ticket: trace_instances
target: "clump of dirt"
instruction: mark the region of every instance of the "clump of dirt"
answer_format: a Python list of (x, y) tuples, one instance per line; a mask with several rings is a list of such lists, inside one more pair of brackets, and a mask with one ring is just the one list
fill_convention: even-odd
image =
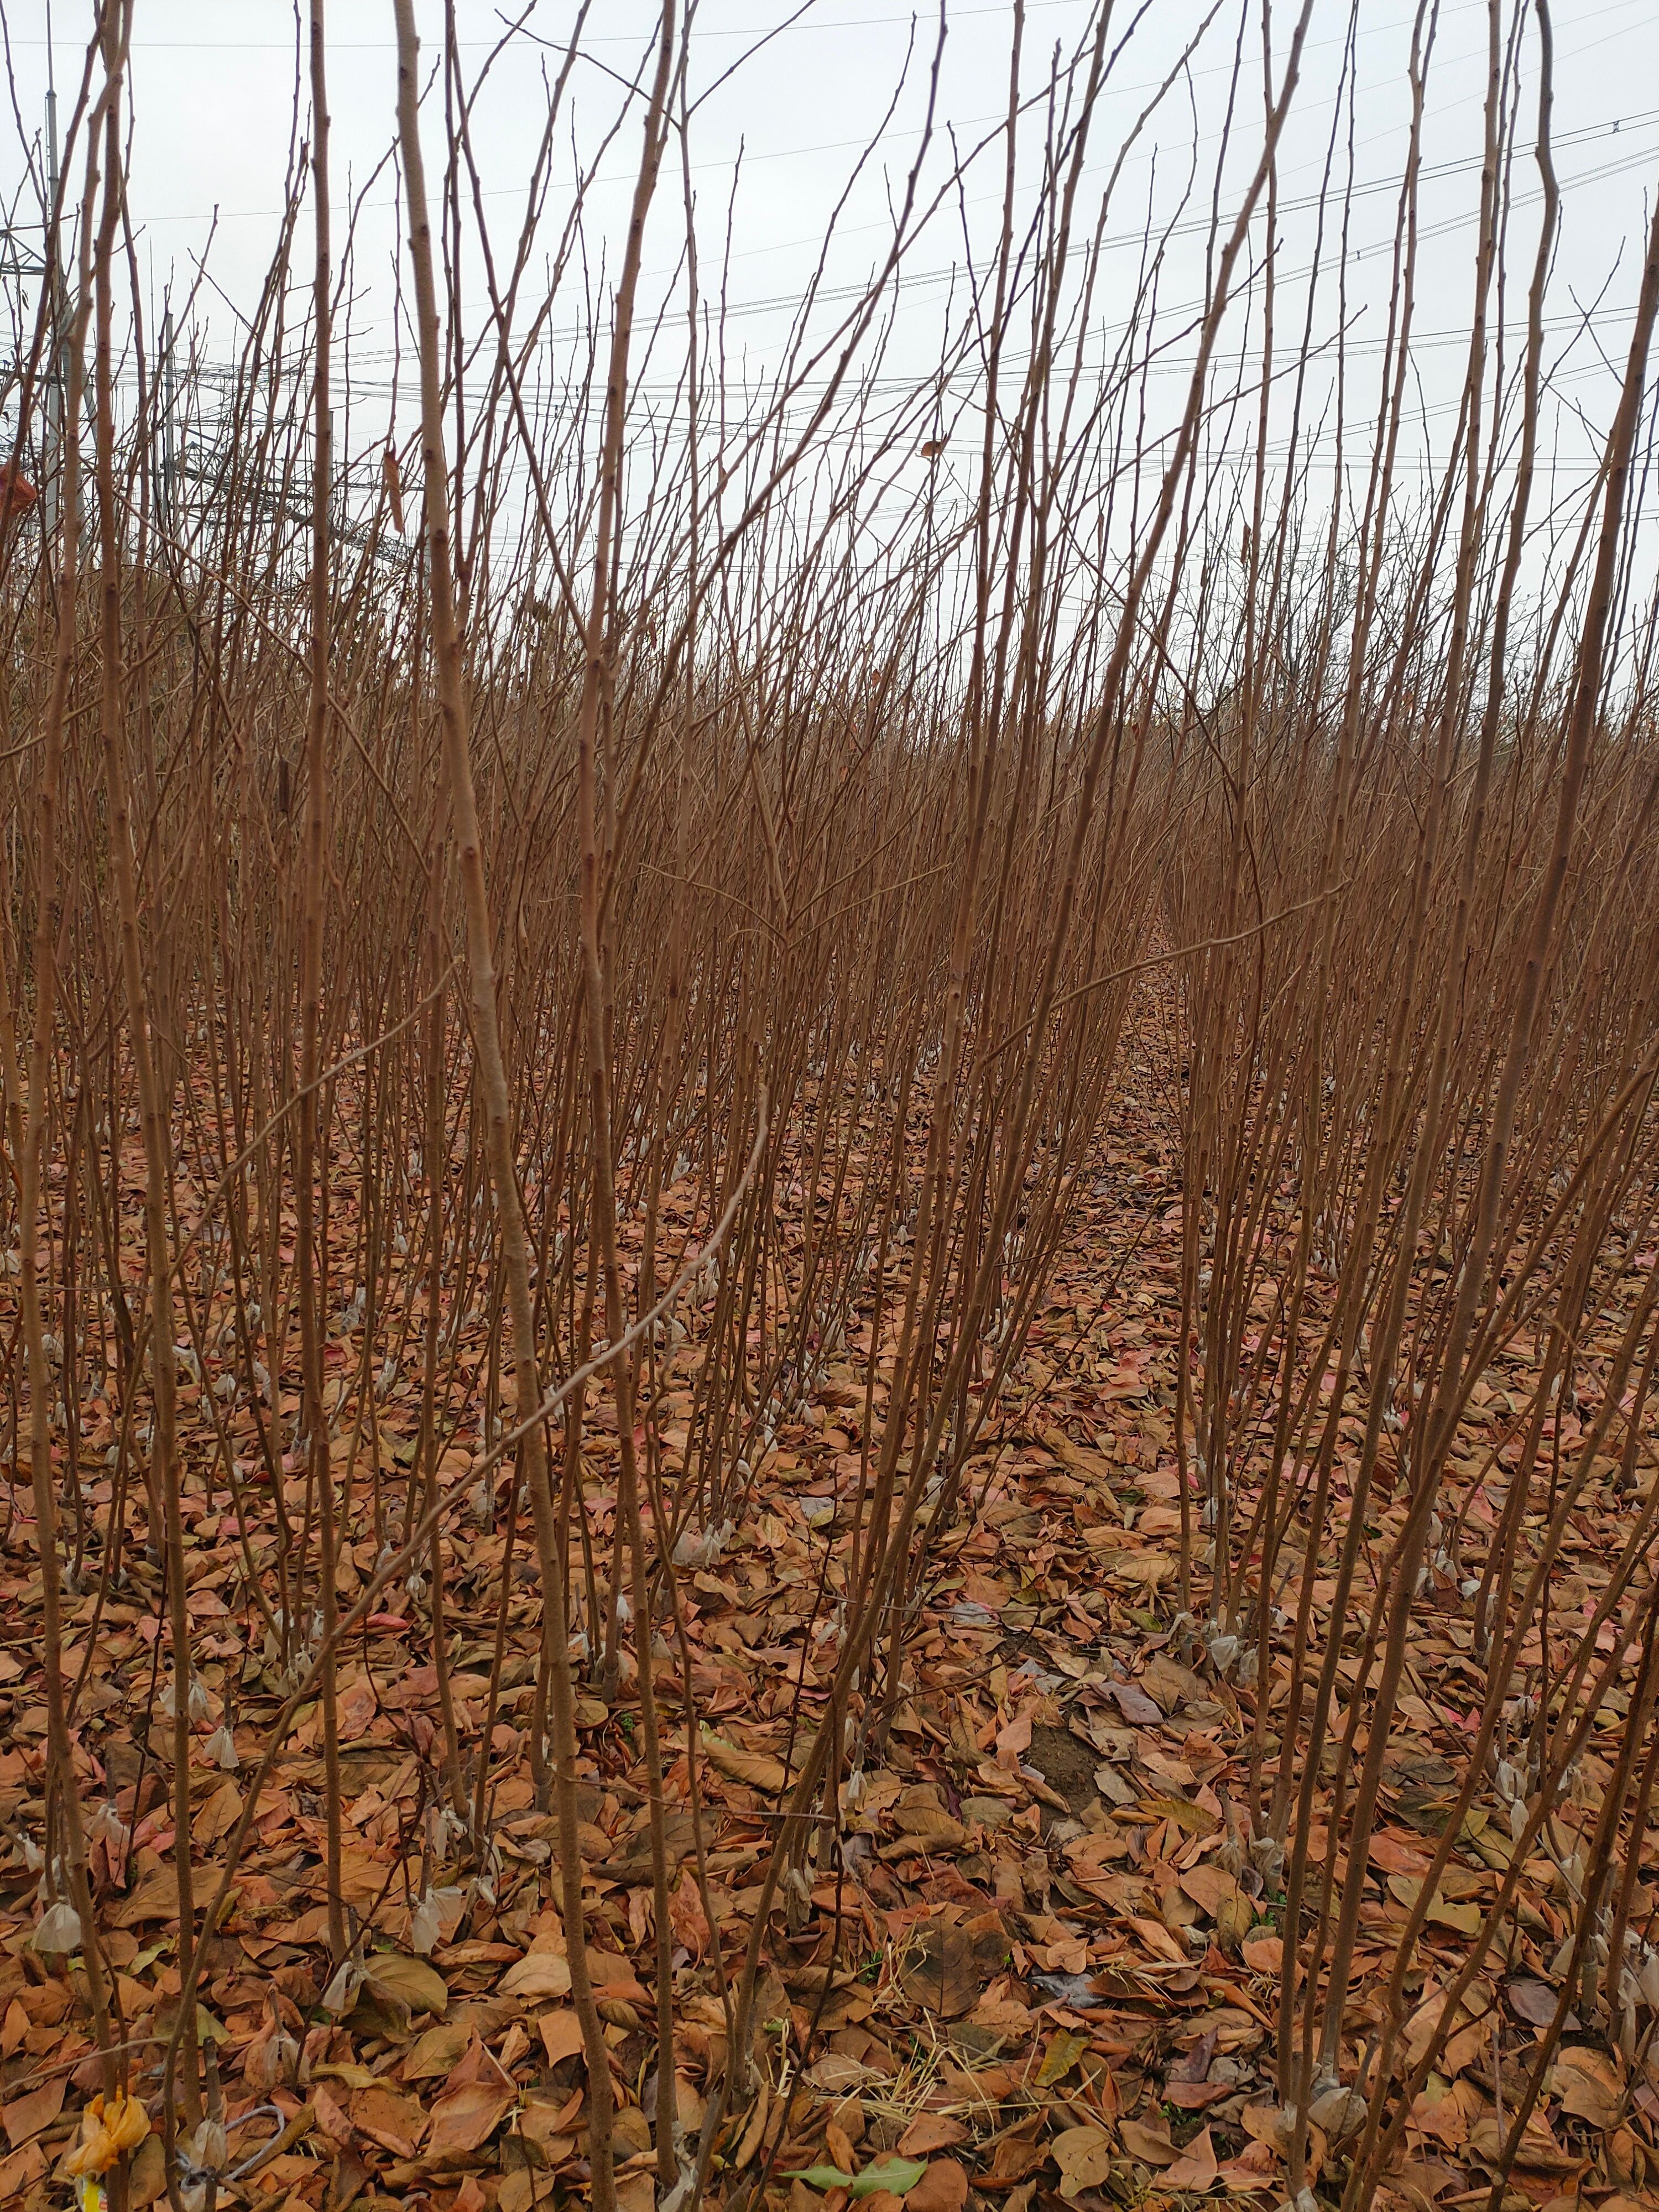
[(1037, 1772), (1050, 1787), (1065, 1798), (1073, 1814), (1079, 1817), (1088, 1805), (1098, 1799), (1093, 1777), (1100, 1755), (1066, 1729), (1035, 1723), (1024, 1762)]

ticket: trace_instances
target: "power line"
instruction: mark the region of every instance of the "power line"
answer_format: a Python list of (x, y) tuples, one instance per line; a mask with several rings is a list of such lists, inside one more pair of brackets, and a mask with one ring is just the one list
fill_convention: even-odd
[[(1617, 161), (1559, 179), (1563, 191), (1659, 161), (1659, 143), (1639, 148)], [(724, 303), (726, 319), (799, 308), (801, 295), (796, 291)], [(1659, 118), (1658, 108), (1609, 125), (1589, 126), (1562, 137), (1558, 144), (1585, 144), (1621, 134), (1622, 123), (1645, 124)], [(960, 263), (899, 273), (899, 281), (907, 291), (953, 281), (963, 274)], [(835, 306), (861, 296), (868, 281), (821, 288), (817, 301)], [(1476, 216), (1467, 213), (1419, 228), (1419, 239), (1434, 238), (1470, 227)], [(1437, 180), (1480, 168), (1479, 156), (1425, 168), (1425, 179)], [(240, 365), (233, 362), (200, 362), (194, 373), (206, 380), (235, 376)], [(590, 333), (590, 325), (572, 325), (547, 331), (548, 343), (578, 344)], [(367, 393), (391, 392), (391, 385), (346, 372), (346, 388)], [(306, 373), (303, 356), (285, 363), (261, 363), (261, 373), (290, 377)], [(1398, 179), (1384, 178), (1355, 187), (1353, 198), (1361, 198), (1398, 188)], [(358, 344), (351, 349), (356, 362), (372, 363), (395, 358), (391, 348), (368, 349)], [(1103, 250), (1140, 246), (1146, 234), (1139, 230), (1102, 240)], [(1419, 334), (1418, 344), (1449, 343), (1467, 337), (1467, 331)], [(1209, 228), (1206, 218), (1173, 227), (1169, 235), (1203, 234)], [(1571, 326), (1621, 314), (1622, 309), (1606, 309), (1589, 318), (1563, 317), (1560, 322)], [(1282, 204), (1281, 215), (1316, 206), (1317, 195)], [(1535, 204), (1542, 195), (1534, 191), (1512, 197), (1511, 210)], [(1382, 246), (1353, 247), (1355, 260), (1382, 250)], [(1092, 243), (1073, 245), (1073, 255), (1093, 250)], [(1289, 283), (1310, 271), (1288, 272), (1280, 281)], [(473, 312), (487, 318), (489, 303), (477, 303)], [(1166, 311), (1177, 319), (1184, 309)]]
[[(698, 26), (695, 34), (696, 43), (715, 39), (764, 39), (787, 33), (875, 29), (909, 24), (917, 21), (915, 9), (899, 13), (858, 17), (815, 18), (810, 12), (793, 23), (741, 27)], [(171, 40), (137, 38), (131, 41), (131, 51), (295, 52), (295, 40)], [(992, 0), (992, 3), (951, 7), (946, 22), (987, 16), (1009, 17), (1008, 0)], [(655, 37), (654, 30), (642, 29), (637, 33), (616, 33), (584, 35), (583, 45), (640, 46)], [(330, 53), (350, 51), (390, 54), (395, 51), (393, 40), (344, 40), (330, 36)], [(1085, 0), (1026, 0), (1027, 13), (1061, 7), (1081, 8)], [(489, 51), (502, 42), (499, 39), (458, 39), (455, 45), (463, 51)], [(1404, 15), (1387, 24), (1362, 27), (1362, 35), (1403, 27), (1413, 19)], [(559, 44), (525, 27), (519, 33), (528, 45)], [(1443, 13), (1459, 13), (1486, 3), (1486, 0), (1461, 0)], [(1345, 38), (1307, 41), (1304, 48), (1344, 43)], [(12, 40), (14, 46), (39, 46), (46, 43), (42, 39)], [(1632, 0), (1614, 0), (1614, 4), (1630, 4)]]

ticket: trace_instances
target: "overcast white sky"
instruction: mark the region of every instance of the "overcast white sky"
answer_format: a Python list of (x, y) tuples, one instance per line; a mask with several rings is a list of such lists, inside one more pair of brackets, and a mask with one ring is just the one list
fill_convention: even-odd
[[(702, 93), (690, 146), (706, 284), (714, 282), (731, 207), (728, 301), (733, 370), (762, 368), (775, 358), (830, 215), (866, 142), (881, 141), (849, 194), (830, 273), (854, 283), (886, 244), (889, 205), (915, 143), (938, 12), (915, 16), (890, 0), (819, 0), (745, 61), (757, 38), (790, 12), (775, 0), (703, 0), (696, 16), (693, 89)], [(146, 282), (182, 294), (204, 252), (215, 289), (199, 295), (209, 349), (224, 356), (235, 346), (235, 315), (256, 297), (275, 241), (295, 125), (295, 13), (289, 0), (137, 0), (131, 199)], [(1650, 0), (1555, 0), (1557, 162), (1565, 192), (1563, 239), (1550, 309), (1566, 345), (1552, 430), (1565, 476), (1581, 465), (1608, 407), (1626, 340), (1650, 196), (1659, 179), (1659, 11)], [(1486, 37), (1486, 0), (1442, 0), (1429, 92), (1419, 360), (1427, 433), (1456, 388), (1468, 316)], [(1358, 360), (1382, 335), (1388, 256), (1408, 111), (1405, 72), (1413, 12), (1404, 0), (1360, 0), (1350, 316)], [(1170, 210), (1193, 159), (1213, 160), (1239, 24), (1239, 0), (1224, 0), (1182, 88), (1150, 125), (1116, 191), (1097, 322), (1111, 329), (1115, 288), (1132, 283), (1147, 209)], [(546, 108), (542, 82), (576, 15), (571, 0), (540, 0), (479, 101), (477, 140), (492, 221), (508, 246)], [(386, 151), (396, 76), (389, 0), (328, 0), (336, 191), (362, 186)], [(395, 185), (383, 169), (358, 217), (351, 363), (354, 442), (378, 436), (391, 390)], [(1313, 216), (1303, 202), (1319, 181), (1345, 41), (1346, 0), (1317, 0), (1302, 89), (1281, 159), (1284, 270), (1303, 269)], [(993, 130), (1006, 105), (1012, 7), (1004, 0), (950, 0), (939, 114), (965, 148)], [(647, 0), (597, 0), (583, 43), (558, 174), (612, 122), (656, 20)], [(1088, 175), (1097, 193), (1127, 131), (1203, 17), (1199, 0), (1152, 0), (1116, 69), (1093, 135)], [(888, 366), (896, 376), (925, 373), (962, 253), (963, 215), (953, 204), (914, 251)], [(38, 128), (47, 70), (46, 0), (0, 0), (23, 132)], [(639, 133), (637, 108), (623, 124), (584, 221), (589, 269), (616, 259)], [(1091, 15), (1085, 0), (1028, 0), (1024, 85), (1037, 94), (1054, 55), (1073, 53)], [(66, 105), (78, 77), (91, 7), (58, 0), (52, 18), (57, 83)], [(678, 175), (670, 171), (654, 214), (645, 265), (659, 283), (678, 264), (682, 228)], [(995, 230), (1001, 155), (992, 146), (968, 179), (966, 222), (982, 254)], [(485, 0), (455, 0), (468, 70), (478, 69), (503, 30), (501, 12)], [(1162, 298), (1176, 307), (1202, 289), (1203, 238), (1174, 243)], [(1518, 330), (1534, 217), (1523, 205), (1516, 219), (1509, 310)], [(1235, 173), (1255, 157), (1261, 112), (1259, 74), (1247, 73)], [(587, 316), (580, 282), (553, 318), (553, 350), (571, 349)], [(1530, 143), (1537, 41), (1528, 29), (1522, 143)], [(428, 163), (439, 166), (441, 113), (428, 108)], [(1276, 37), (1289, 39), (1291, 0), (1274, 0)], [(17, 143), (0, 176), (21, 182), (25, 155)], [(436, 35), (441, 8), (422, 0), (423, 33)], [(1536, 190), (1529, 160), (1516, 168), (1517, 194)], [(1249, 0), (1248, 52), (1259, 52), (1255, 0)], [(465, 299), (481, 303), (474, 255)], [(554, 232), (564, 210), (556, 190), (548, 212)], [(1115, 37), (1135, 18), (1120, 0)], [(1206, 167), (1193, 212), (1208, 209)]]

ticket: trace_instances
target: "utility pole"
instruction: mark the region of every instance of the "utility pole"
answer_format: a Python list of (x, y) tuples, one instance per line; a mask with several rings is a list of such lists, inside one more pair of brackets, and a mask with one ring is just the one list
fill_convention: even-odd
[(160, 525), (164, 532), (170, 534), (175, 531), (178, 477), (176, 434), (176, 393), (173, 325), (170, 305), (163, 310), (161, 341), (161, 471), (157, 505)]
[(57, 94), (51, 79), (51, 51), (49, 44), (49, 82), (46, 98), (46, 190), (42, 261), (44, 279), (49, 288), (49, 343), (43, 408), (45, 428), (42, 455), (43, 523), (47, 542), (55, 542), (61, 511), (67, 371), (65, 357), (68, 338), (65, 294), (58, 254), (58, 227), (54, 227), (59, 192), (59, 153)]

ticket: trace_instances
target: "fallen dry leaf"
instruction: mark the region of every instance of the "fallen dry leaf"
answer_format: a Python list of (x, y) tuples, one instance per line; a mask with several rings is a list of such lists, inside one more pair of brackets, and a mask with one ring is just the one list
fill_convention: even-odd
[(432, 2106), (427, 2150), (434, 2158), (469, 2153), (480, 2148), (491, 2136), (516, 2100), (514, 2087), (482, 2081), (464, 2083), (444, 2093)]
[(374, 1954), (365, 1961), (365, 1980), (369, 1988), (383, 1991), (404, 2003), (412, 2014), (428, 2013), (441, 2020), (447, 2008), (449, 1991), (442, 1975), (425, 1960), (393, 1954)]
[(428, 2116), (417, 2100), (382, 2084), (353, 2091), (349, 2101), (349, 2120), (357, 2131), (402, 2159), (415, 2157), (428, 2126)]
[(909, 2212), (962, 2212), (969, 2193), (969, 2175), (961, 2163), (955, 2159), (932, 2159), (920, 2180), (910, 2188), (903, 2200)]
[(929, 1921), (919, 1930), (915, 1944), (908, 1954), (901, 1975), (902, 1986), (910, 2001), (946, 2018), (958, 2017), (974, 2004), (1007, 1954), (1007, 1939), (999, 1916), (991, 1912), (959, 1925)]
[(788, 1787), (788, 1771), (780, 1760), (768, 1753), (747, 1749), (706, 1732), (702, 1739), (703, 1751), (717, 1771), (728, 1778), (770, 1794), (778, 1794)]
[(60, 2075), (0, 2107), (0, 2115), (8, 2141), (15, 2149), (23, 2146), (56, 2120), (64, 2106), (66, 2084), (64, 2077)]
[(1206, 2126), (1164, 2171), (1161, 2178), (1164, 2186), (1203, 2192), (1213, 2187), (1218, 2179), (1218, 2166), (1210, 2128)]
[(584, 2038), (580, 2022), (574, 2010), (565, 2009), (542, 2014), (537, 2022), (549, 2065), (556, 2065), (562, 2059), (580, 2052), (584, 2047)]
[(1067, 2128), (1055, 2137), (1048, 2148), (1060, 2172), (1060, 2195), (1069, 2200), (1101, 2185), (1110, 2172), (1113, 2151), (1111, 2138), (1105, 2130), (1090, 2124)]
[(1564, 2111), (1584, 2120), (1595, 2129), (1606, 2130), (1618, 2124), (1623, 2097), (1622, 2071), (1608, 2053), (1590, 2045), (1566, 2045), (1557, 2053), (1553, 2073), (1553, 2088)]
[(502, 1994), (530, 2003), (568, 1995), (571, 1985), (568, 1960), (562, 1952), (545, 1950), (530, 1953), (507, 1970), (500, 1984)]
[(899, 2138), (896, 2149), (906, 2158), (927, 2158), (933, 2153), (951, 2148), (968, 2140), (968, 2129), (958, 2120), (944, 2113), (921, 2112), (914, 2118)]

